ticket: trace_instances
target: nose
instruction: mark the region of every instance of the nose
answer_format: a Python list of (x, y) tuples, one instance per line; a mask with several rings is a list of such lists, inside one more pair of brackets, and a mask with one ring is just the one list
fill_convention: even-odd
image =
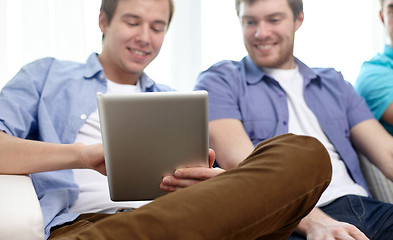
[(255, 34), (255, 37), (258, 38), (263, 38), (269, 35), (270, 31), (269, 27), (267, 26), (269, 25), (263, 22), (260, 22), (257, 27)]
[(150, 28), (149, 26), (144, 24), (145, 25), (141, 25), (137, 34), (137, 38), (138, 42), (143, 43), (141, 44), (148, 45), (150, 42)]

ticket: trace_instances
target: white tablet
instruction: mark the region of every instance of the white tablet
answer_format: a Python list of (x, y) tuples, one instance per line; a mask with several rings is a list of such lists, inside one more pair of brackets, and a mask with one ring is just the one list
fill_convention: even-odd
[(107, 172), (110, 196), (113, 201), (150, 200), (165, 194), (159, 187), (163, 175), (173, 172), (175, 168), (185, 165), (195, 165), (208, 166), (208, 95), (206, 91), (194, 91), (190, 92), (160, 92), (124, 94), (101, 94), (97, 95), (98, 106)]

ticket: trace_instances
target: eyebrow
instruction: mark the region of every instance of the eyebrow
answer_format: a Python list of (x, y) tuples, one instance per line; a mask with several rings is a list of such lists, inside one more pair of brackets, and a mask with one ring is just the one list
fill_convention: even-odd
[[(277, 13), (273, 13), (266, 16), (269, 18), (274, 17), (278, 17), (276, 16), (281, 17), (286, 16), (287, 14), (283, 12), (275, 12)], [(240, 17), (243, 18), (241, 19), (245, 18), (252, 19), (250, 18), (254, 19), (259, 17), (256, 16), (244, 15)], [(393, 8), (393, 3), (392, 6)]]
[[(140, 16), (134, 14), (128, 13), (126, 14), (125, 14), (120, 18), (125, 19), (130, 18), (139, 19), (137, 20), (142, 19)], [(162, 20), (155, 20), (152, 22), (165, 25), (169, 24), (166, 21)]]
[(268, 17), (283, 17), (287, 16), (287, 14), (283, 12), (279, 12), (275, 13), (268, 15)]
[(136, 15), (129, 13), (127, 13), (123, 15), (122, 18), (141, 18), (137, 15)]
[(256, 18), (257, 17), (249, 16), (243, 16), (239, 19), (242, 21), (244, 21), (255, 20)]

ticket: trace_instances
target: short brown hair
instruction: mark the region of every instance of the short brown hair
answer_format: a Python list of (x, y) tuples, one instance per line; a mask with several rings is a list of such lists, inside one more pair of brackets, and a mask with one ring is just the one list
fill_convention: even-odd
[[(107, 24), (110, 24), (119, 1), (120, 0), (102, 0), (101, 9), (100, 7), (100, 12), (104, 12), (106, 15)], [(169, 2), (170, 8), (170, 12), (168, 22), (168, 27), (172, 19), (174, 11), (174, 4), (173, 0), (168, 0)]]
[[(294, 17), (295, 20), (302, 11), (303, 13), (303, 1), (301, 0), (287, 0), (290, 7), (293, 13)], [(245, 2), (251, 5), (252, 4), (258, 0), (235, 0), (236, 8), (237, 15), (239, 16), (239, 12), (240, 4), (243, 2)], [(380, 0), (382, 1), (384, 0)]]

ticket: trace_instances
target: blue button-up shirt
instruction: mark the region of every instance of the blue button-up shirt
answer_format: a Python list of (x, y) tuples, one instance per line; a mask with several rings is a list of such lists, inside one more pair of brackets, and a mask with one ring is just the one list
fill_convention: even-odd
[[(0, 130), (17, 137), (54, 143), (68, 144), (73, 143), (80, 129), (90, 114), (94, 112), (97, 108), (96, 96), (98, 92), (105, 93), (107, 89), (106, 78), (96, 53), (92, 53), (85, 64), (66, 61), (60, 61), (53, 58), (47, 58), (41, 59), (24, 66), (16, 76), (5, 85), (0, 94)], [(75, 219), (78, 214), (68, 212), (69, 207), (78, 197), (79, 189), (74, 180), (72, 170), (57, 171), (33, 174), (31, 176), (43, 213), (46, 238), (49, 236), (50, 228)], [(143, 73), (140, 79), (142, 91), (146, 92), (169, 91), (169, 87), (157, 84)]]
[[(231, 61), (221, 61), (200, 74), (195, 90), (207, 90), (209, 94), (209, 121), (228, 118), (241, 120), (245, 130), (255, 146), (260, 142), (278, 135), (288, 133), (288, 124), (289, 116), (286, 95), (278, 82), (269, 76), (253, 63), (247, 55), (241, 62)], [(358, 96), (350, 83), (344, 81), (342, 75), (333, 69), (311, 69), (297, 59), (295, 59), (304, 80), (304, 97), (307, 104), (318, 120), (323, 130), (345, 163), (349, 173), (355, 182), (368, 189), (360, 168), (358, 158), (350, 140), (350, 129), (357, 124), (373, 117), (363, 99)]]

